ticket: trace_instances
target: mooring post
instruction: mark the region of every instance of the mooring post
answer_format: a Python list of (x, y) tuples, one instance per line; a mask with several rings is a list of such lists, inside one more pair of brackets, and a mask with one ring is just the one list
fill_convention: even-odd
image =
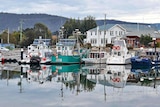
[(21, 48), (21, 60), (23, 60), (23, 48)]

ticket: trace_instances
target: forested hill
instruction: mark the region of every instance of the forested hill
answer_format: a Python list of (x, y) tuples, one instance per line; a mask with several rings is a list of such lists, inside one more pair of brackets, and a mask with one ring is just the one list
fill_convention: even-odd
[[(21, 14), (5, 13), (0, 13), (0, 32), (4, 30), (9, 28), (10, 31), (18, 31), (20, 26), (20, 22), (22, 19), (23, 23), (22, 25), (23, 29), (29, 28), (33, 28), (35, 23), (41, 23), (47, 26), (51, 32), (55, 32), (55, 31), (59, 30), (59, 29), (65, 22), (68, 18), (54, 15), (42, 14)], [(128, 22), (113, 20), (109, 20), (107, 19), (106, 23), (108, 24), (112, 23), (113, 24), (126, 24), (130, 22)], [(97, 25), (100, 26), (98, 25), (102, 25), (104, 24), (104, 20), (96, 20)], [(155, 27), (159, 27), (159, 24), (153, 24), (157, 26)], [(132, 24), (136, 24), (134, 23), (129, 23)]]
[(62, 26), (65, 22), (67, 19), (67, 18), (54, 15), (40, 14), (20, 14), (4, 13), (0, 13), (0, 32), (5, 29), (9, 28), (10, 31), (17, 31), (19, 29), (20, 25), (20, 22), (22, 19), (23, 23), (22, 25), (23, 29), (28, 28), (33, 28), (35, 23), (41, 23), (45, 25), (53, 32), (60, 28), (60, 26)]

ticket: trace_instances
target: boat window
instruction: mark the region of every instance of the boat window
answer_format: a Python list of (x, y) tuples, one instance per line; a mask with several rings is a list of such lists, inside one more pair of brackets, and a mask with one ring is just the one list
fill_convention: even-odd
[(90, 58), (92, 58), (92, 53), (90, 53)]
[(146, 55), (149, 55), (149, 52), (146, 52)]
[(114, 52), (114, 55), (118, 54), (116, 53), (118, 52)]
[(97, 54), (97, 58), (101, 57), (99, 56), (101, 55)]
[(122, 53), (118, 52), (118, 56), (121, 56), (121, 54)]
[(153, 52), (153, 55), (155, 55), (155, 52)]
[(65, 47), (65, 50), (67, 50), (67, 47)]
[(125, 42), (122, 40), (118, 40), (120, 41), (114, 41), (114, 45), (116, 45), (125, 47)]
[(160, 53), (156, 52), (156, 55), (159, 56), (159, 54)]
[(52, 53), (50, 52), (45, 52), (45, 57), (51, 57), (52, 55)]
[(118, 72), (118, 76), (122, 75), (121, 74), (121, 72)]
[(103, 58), (104, 57), (104, 53), (101, 53), (101, 58)]
[(58, 51), (59, 50), (62, 48), (58, 47)]
[(94, 54), (94, 58), (97, 58), (97, 54)]
[(117, 73), (114, 73), (114, 76), (117, 76)]

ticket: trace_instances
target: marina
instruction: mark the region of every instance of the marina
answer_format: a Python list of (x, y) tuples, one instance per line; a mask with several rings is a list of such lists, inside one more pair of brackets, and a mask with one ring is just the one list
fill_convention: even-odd
[(88, 0), (79, 1), (55, 0), (39, 0), (35, 1), (15, 0), (2, 0), (0, 8), (1, 9), (0, 18), (1, 22), (0, 27), (0, 96), (0, 106), (3, 107), (159, 107), (160, 91), (160, 24), (159, 11), (160, 5), (158, 0), (132, 1), (119, 1), (98, 0), (94, 1)]

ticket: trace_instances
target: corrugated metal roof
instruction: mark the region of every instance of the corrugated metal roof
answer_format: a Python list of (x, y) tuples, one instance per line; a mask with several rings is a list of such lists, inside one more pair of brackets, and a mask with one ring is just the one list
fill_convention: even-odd
[[(122, 26), (121, 27), (126, 29), (126, 30), (130, 32), (131, 31), (143, 31), (141, 30), (145, 31), (149, 31), (147, 30), (154, 31), (155, 29), (149, 25), (146, 25), (142, 24), (144, 25), (140, 24), (105, 24), (107, 25), (98, 26), (100, 31), (108, 30), (109, 29), (116, 25)], [(91, 29), (88, 31), (96, 31), (97, 30), (97, 26), (96, 28)]]
[[(128, 33), (123, 36), (133, 36), (133, 35), (137, 36), (141, 36), (141, 34), (148, 34), (146, 35), (150, 34), (152, 38), (153, 37), (160, 38), (160, 34), (155, 32), (156, 31), (157, 31), (155, 28), (150, 25), (144, 24), (140, 24), (136, 23), (138, 24), (108, 24), (100, 26), (98, 26), (99, 27), (99, 31), (103, 31), (106, 30), (106, 31), (112, 28), (112, 27), (117, 25), (118, 26), (125, 29), (127, 32)], [(96, 28), (91, 29), (88, 31), (97, 31), (97, 27)]]

